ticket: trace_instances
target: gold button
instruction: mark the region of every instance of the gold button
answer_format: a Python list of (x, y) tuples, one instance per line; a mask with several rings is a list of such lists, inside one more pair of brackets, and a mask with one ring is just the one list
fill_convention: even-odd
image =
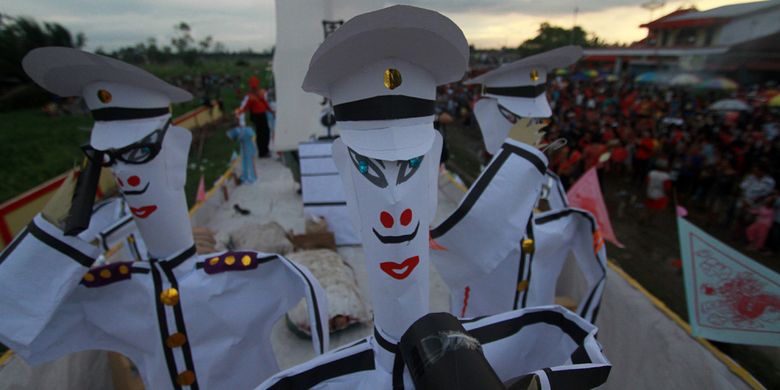
[(217, 264), (219, 261), (220, 260), (219, 257), (215, 257), (209, 260), (209, 264), (213, 266)]
[(187, 340), (186, 336), (182, 333), (181, 332), (177, 332), (167, 337), (166, 342), (167, 347), (171, 348), (175, 348), (180, 347), (185, 344)]
[(125, 265), (121, 265), (119, 268), (119, 270), (120, 274), (125, 275), (129, 273), (129, 268)]
[(533, 68), (530, 72), (530, 78), (532, 81), (536, 81), (539, 79), (539, 75), (538, 70), (534, 69)]
[(83, 277), (83, 280), (87, 282), (93, 282), (95, 279), (94, 275), (90, 273), (86, 273)]
[(179, 294), (176, 288), (170, 288), (163, 291), (160, 295), (160, 300), (166, 305), (176, 305), (179, 301)]
[(225, 262), (226, 265), (231, 266), (235, 263), (236, 260), (234, 256), (231, 255), (226, 257), (224, 262)]
[(182, 372), (178, 374), (177, 379), (177, 383), (181, 386), (188, 386), (194, 383), (195, 381), (195, 373), (192, 371), (188, 370)]
[(112, 96), (110, 92), (104, 89), (100, 89), (97, 93), (97, 95), (99, 99), (102, 103), (107, 103), (111, 102), (112, 98)]
[(242, 264), (246, 267), (250, 266), (252, 261), (249, 255), (244, 255), (241, 260)]
[(528, 280), (524, 280), (520, 282), (519, 282), (517, 286), (517, 291), (520, 292), (524, 291), (528, 288), (529, 282)]
[(104, 279), (107, 279), (111, 277), (111, 271), (107, 269), (104, 269), (100, 271), (100, 277)]
[(522, 242), (522, 250), (526, 253), (534, 253), (535, 248), (534, 241), (535, 240), (529, 239), (524, 239)]
[(387, 68), (384, 73), (384, 85), (386, 89), (392, 90), (396, 88), (402, 84), (402, 80), (401, 73), (397, 69), (391, 68)]

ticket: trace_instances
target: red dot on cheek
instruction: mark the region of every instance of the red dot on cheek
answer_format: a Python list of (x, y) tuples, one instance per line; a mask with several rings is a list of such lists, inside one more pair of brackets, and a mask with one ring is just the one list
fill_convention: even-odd
[(393, 224), (394, 224), (394, 220), (391, 214), (383, 210), (380, 214), (380, 221), (385, 228), (392, 228)]
[(412, 220), (413, 215), (412, 210), (407, 208), (402, 213), (400, 219), (400, 223), (404, 226), (406, 226), (410, 224)]
[(137, 176), (132, 176), (127, 179), (127, 183), (131, 186), (135, 187), (139, 185), (140, 183), (141, 182), (139, 177)]

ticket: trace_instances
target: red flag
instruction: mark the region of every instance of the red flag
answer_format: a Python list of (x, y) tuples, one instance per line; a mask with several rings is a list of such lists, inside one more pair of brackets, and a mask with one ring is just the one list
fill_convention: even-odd
[(199, 181), (197, 192), (196, 195), (196, 202), (200, 203), (206, 200), (206, 193), (205, 188), (204, 177), (202, 174)]
[(620, 248), (624, 248), (624, 245), (618, 241), (613, 231), (606, 206), (601, 191), (595, 166), (586, 172), (569, 190), (567, 194), (570, 206), (580, 208), (591, 212), (597, 220), (599, 230), (604, 238)]

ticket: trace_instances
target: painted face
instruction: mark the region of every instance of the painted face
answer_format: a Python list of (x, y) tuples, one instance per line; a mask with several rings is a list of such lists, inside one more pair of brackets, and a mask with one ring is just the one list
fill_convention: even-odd
[(170, 127), (166, 130), (156, 130), (134, 144), (118, 149), (107, 151), (106, 161), (115, 177), (119, 190), (128, 204), (150, 253), (154, 257), (163, 257), (185, 248), (191, 244), (192, 240), (184, 189), (186, 178), (186, 165), (191, 136), (188, 130), (178, 127)]
[(333, 150), (334, 159), (345, 186), (347, 205), (354, 224), (361, 235), (374, 308), (375, 321), (392, 336), (396, 330), (398, 338), (414, 320), (427, 313), (429, 264), (428, 231), (436, 210), (438, 168), (441, 149), (441, 137), (437, 134), (432, 149), (425, 154), (408, 160), (394, 161), (378, 160), (360, 154), (348, 148), (339, 139), (334, 143)]
[(500, 104), (497, 99), (489, 98), (482, 98), (475, 104), (474, 111), (482, 132), (486, 150), (491, 154), (496, 154), (505, 139), (510, 138), (532, 145), (534, 145), (540, 138), (542, 134), (537, 132), (546, 126), (546, 122), (538, 118), (523, 118), (518, 116), (505, 107)]

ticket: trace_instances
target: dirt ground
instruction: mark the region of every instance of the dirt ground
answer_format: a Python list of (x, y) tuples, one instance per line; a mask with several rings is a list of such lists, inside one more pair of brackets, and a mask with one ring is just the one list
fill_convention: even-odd
[[(625, 245), (624, 250), (608, 244), (608, 256), (629, 274), (682, 318), (687, 321), (687, 310), (682, 271), (676, 263), (680, 256), (675, 216), (671, 208), (649, 220), (644, 219), (643, 195), (641, 186), (632, 186), (627, 175), (617, 175), (603, 174), (602, 190), (609, 212), (613, 228), (619, 240)], [(480, 169), (479, 153), (482, 147), (480, 134), (478, 129), (450, 125), (444, 132), (450, 156), (447, 166), (462, 177), (467, 184), (477, 176)], [(780, 348), (773, 348), (721, 343), (713, 343), (738, 362), (768, 388), (780, 388)], [(732, 231), (718, 223), (722, 212), (716, 212), (695, 203), (685, 203), (689, 212), (688, 220), (771, 269), (780, 272), (780, 254), (769, 255), (755, 252), (745, 252), (745, 246)]]

